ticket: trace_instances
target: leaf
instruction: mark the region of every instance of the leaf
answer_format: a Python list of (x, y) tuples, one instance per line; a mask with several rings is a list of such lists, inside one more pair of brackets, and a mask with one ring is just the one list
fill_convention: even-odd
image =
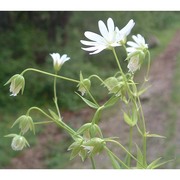
[(121, 169), (121, 168), (118, 162), (112, 154), (108, 152), (108, 154), (111, 160), (112, 165), (114, 169)]
[(119, 97), (118, 96), (114, 96), (112, 97), (104, 104), (104, 108), (106, 108), (114, 105), (119, 99)]
[(91, 124), (92, 123), (87, 123), (83, 125), (78, 129), (77, 134), (81, 134), (89, 128), (90, 128)]
[[(144, 159), (143, 155), (140, 149), (136, 143), (137, 153), (137, 159), (138, 161), (136, 165), (138, 169), (142, 169), (143, 168), (142, 165), (144, 165), (143, 159)], [(147, 165), (146, 164), (146, 166), (147, 166)]]
[(95, 109), (98, 109), (100, 107), (94, 103), (83, 97), (77, 93), (75, 92), (87, 105)]
[(57, 120), (60, 120), (58, 115), (50, 109), (48, 109), (52, 117)]
[(156, 137), (161, 138), (165, 138), (167, 137), (156, 134), (148, 134), (147, 132), (146, 137)]
[(159, 167), (173, 160), (169, 160), (164, 162), (158, 163), (160, 161), (161, 157), (155, 160), (147, 166), (147, 169), (154, 169)]
[(124, 120), (128, 125), (132, 127), (133, 126), (137, 123), (134, 123), (132, 119), (124, 112)]

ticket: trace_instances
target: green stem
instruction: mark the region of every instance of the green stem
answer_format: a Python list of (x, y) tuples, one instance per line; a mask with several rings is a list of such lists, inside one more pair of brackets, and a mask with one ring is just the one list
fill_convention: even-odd
[(147, 50), (148, 59), (148, 63), (147, 70), (145, 78), (145, 81), (148, 81), (148, 79), (150, 68), (150, 58), (151, 60), (150, 56), (150, 52), (148, 51)]
[[(134, 127), (130, 126), (129, 135), (129, 144), (128, 151), (131, 152), (132, 148), (132, 139), (133, 135), (132, 137), (133, 133), (133, 128)], [(131, 156), (129, 155), (128, 154), (127, 165), (130, 166), (131, 162)]]
[(50, 119), (60, 127), (66, 130), (72, 137), (72, 138), (76, 136), (76, 132), (66, 124), (62, 121), (56, 120), (50, 116), (41, 109), (37, 107), (32, 107), (28, 109), (27, 114), (28, 116), (30, 113), (30, 111), (34, 110), (38, 110), (39, 111), (48, 118)]
[(85, 87), (88, 94), (94, 103), (98, 106), (99, 106), (99, 105), (93, 96), (87, 88)]
[(98, 122), (100, 118), (101, 113), (103, 108), (103, 106), (102, 106), (98, 108), (94, 115), (94, 116), (92, 120), (92, 124), (98, 124)]
[(96, 169), (95, 161), (93, 157), (91, 156), (90, 158), (93, 170), (94, 169)]
[(143, 164), (146, 165), (146, 147), (147, 149), (146, 145), (147, 147), (147, 143), (146, 140), (147, 142), (146, 132), (146, 128), (144, 116), (141, 103), (140, 100), (140, 99), (138, 96), (138, 101), (140, 109), (141, 115), (143, 130)]
[[(61, 116), (58, 104), (57, 99), (56, 85), (56, 81), (57, 77), (54, 77), (54, 101), (58, 115), (60, 119), (62, 119)], [(56, 74), (57, 76), (57, 73)]]
[(90, 77), (89, 75), (89, 79), (93, 78), (93, 77), (98, 79), (100, 82), (104, 83), (104, 82), (99, 76), (95, 75), (91, 75)]
[(69, 81), (76, 83), (79, 83), (79, 81), (74, 79), (69, 78), (57, 75), (43, 71), (36, 69), (32, 68), (28, 68), (24, 70), (21, 74), (22, 76), (25, 72), (30, 71), (34, 71), (39, 73), (46, 74), (46, 75), (55, 77)]
[(53, 123), (53, 121), (44, 121), (42, 122), (34, 122), (34, 125), (39, 125), (44, 124)]
[(125, 79), (126, 79), (120, 64), (119, 61), (119, 60), (116, 53), (115, 49), (113, 48), (112, 50), (116, 60), (116, 62), (121, 73), (125, 81)]

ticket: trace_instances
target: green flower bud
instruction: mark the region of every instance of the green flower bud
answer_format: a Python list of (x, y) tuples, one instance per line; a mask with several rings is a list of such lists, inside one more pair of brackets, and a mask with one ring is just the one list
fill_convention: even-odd
[(21, 89), (22, 95), (24, 90), (25, 84), (25, 80), (23, 76), (19, 74), (17, 74), (13, 76), (4, 84), (6, 85), (10, 83), (11, 83), (10, 86), (10, 92), (12, 93), (11, 96), (16, 96), (19, 92)]
[(116, 94), (118, 96), (122, 95), (121, 94), (121, 89), (124, 84), (123, 79), (119, 77), (118, 78), (114, 77), (109, 77), (111, 78), (106, 79), (104, 82), (105, 87), (108, 89), (110, 95), (111, 94)]
[(95, 137), (96, 138), (93, 138), (88, 141), (83, 143), (83, 145), (84, 149), (88, 150), (91, 156), (92, 155), (99, 154), (103, 150), (106, 143), (105, 142), (103, 139)]
[(91, 81), (90, 80), (86, 78), (87, 79), (83, 79), (82, 73), (80, 71), (80, 83), (78, 85), (79, 88), (78, 89), (79, 92), (81, 92), (82, 96), (86, 93), (87, 90), (90, 90), (91, 85)]
[(29, 129), (35, 133), (35, 129), (33, 121), (31, 117), (26, 115), (23, 115), (21, 116), (16, 120), (12, 126), (12, 127), (17, 124), (19, 123), (19, 128), (21, 129), (21, 133), (24, 134), (29, 130)]
[(14, 134), (10, 134), (4, 137), (13, 137), (12, 141), (11, 146), (13, 150), (18, 151), (22, 150), (24, 147), (29, 146), (30, 146), (26, 139), (24, 139), (26, 138), (20, 135)]
[(22, 150), (25, 146), (26, 148), (27, 143), (26, 139), (22, 136), (18, 135), (13, 138), (11, 146), (13, 150), (18, 151)]

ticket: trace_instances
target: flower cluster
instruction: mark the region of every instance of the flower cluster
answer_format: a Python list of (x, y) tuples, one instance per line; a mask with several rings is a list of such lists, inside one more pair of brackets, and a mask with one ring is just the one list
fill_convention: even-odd
[[(60, 56), (59, 52), (50, 54), (53, 60), (54, 74), (51, 73), (31, 68), (24, 70), (21, 74), (17, 74), (10, 78), (5, 85), (10, 83), (10, 91), (12, 96), (16, 96), (20, 91), (23, 93), (25, 82), (23, 74), (28, 71), (34, 71), (54, 78), (53, 91), (54, 108), (55, 112), (50, 109), (46, 112), (38, 107), (34, 107), (29, 108), (26, 114), (19, 117), (14, 123), (12, 127), (18, 124), (20, 130), (19, 134), (10, 134), (5, 137), (12, 137), (11, 148), (17, 152), (30, 145), (29, 144), (24, 136), (30, 129), (35, 135), (35, 126), (38, 125), (50, 123), (54, 123), (69, 134), (73, 141), (67, 150), (71, 151), (70, 159), (72, 159), (79, 155), (83, 161), (88, 158), (91, 158), (92, 167), (95, 168), (95, 164), (94, 157), (103, 151), (107, 153), (113, 168), (133, 168), (136, 160), (136, 168), (156, 168), (163, 164), (159, 163), (160, 157), (148, 165), (146, 158), (146, 137), (160, 137), (159, 135), (146, 133), (146, 126), (143, 112), (140, 100), (140, 95), (147, 90), (141, 86), (141, 90), (134, 81), (134, 74), (141, 66), (147, 55), (148, 63), (148, 71), (149, 69), (150, 56), (149, 55), (148, 46), (145, 41), (144, 37), (139, 34), (132, 36), (133, 41), (127, 41), (127, 37), (130, 33), (135, 24), (135, 22), (131, 19), (125, 27), (119, 29), (111, 18), (107, 19), (107, 26), (101, 19), (98, 24), (100, 35), (93, 32), (87, 31), (84, 34), (88, 40), (81, 40), (80, 42), (87, 47), (83, 47), (82, 49), (91, 53), (88, 54), (96, 54), (106, 49), (111, 50), (112, 53), (117, 64), (118, 70), (113, 76), (108, 77), (104, 80), (96, 74), (94, 74), (86, 78), (84, 78), (81, 71), (79, 80), (57, 75), (64, 63), (70, 59), (66, 54)], [(77, 90), (82, 94), (76, 93), (82, 100), (87, 105), (95, 111), (90, 121), (84, 124), (79, 128), (74, 130), (62, 118), (57, 98), (57, 78), (58, 78), (76, 83)], [(123, 103), (122, 109), (120, 110), (123, 114), (122, 118), (126, 124), (130, 127), (129, 142), (128, 148), (124, 146), (118, 141), (113, 137), (104, 138), (103, 133), (99, 124), (100, 120), (106, 120), (106, 118), (102, 118), (102, 111), (113, 106), (120, 101)], [(91, 86), (93, 85), (92, 78), (96, 78), (96, 80), (100, 81), (100, 87), (106, 89), (107, 93), (107, 99), (100, 102), (93, 95)], [(127, 55), (126, 61), (128, 62), (127, 67), (128, 71), (121, 67), (121, 63), (115, 50), (116, 47), (124, 48)], [(126, 158), (122, 157), (122, 159), (111, 151), (113, 150), (108, 147), (109, 143), (113, 143), (119, 146), (126, 154)], [(39, 122), (33, 121), (30, 115), (31, 110), (36, 110), (46, 117)], [(136, 143), (133, 143), (133, 127), (138, 131), (142, 140), (141, 150)], [(136, 144), (137, 152), (136, 156), (133, 148), (133, 144)]]

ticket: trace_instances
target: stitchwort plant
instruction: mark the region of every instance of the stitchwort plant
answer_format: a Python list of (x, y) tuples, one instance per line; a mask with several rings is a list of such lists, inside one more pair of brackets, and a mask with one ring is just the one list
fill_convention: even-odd
[[(148, 169), (157, 168), (165, 163), (161, 161), (161, 158), (157, 158), (152, 162), (148, 162), (147, 157), (147, 140), (151, 137), (156, 137), (163, 138), (163, 136), (152, 134), (146, 131), (146, 124), (140, 99), (140, 97), (147, 89), (144, 84), (148, 81), (148, 76), (150, 65), (150, 53), (148, 49), (148, 45), (141, 34), (133, 35), (131, 41), (127, 41), (129, 35), (135, 25), (134, 20), (130, 20), (125, 27), (121, 28), (115, 26), (113, 19), (108, 18), (107, 25), (101, 20), (98, 23), (100, 34), (88, 31), (87, 30), (84, 34), (87, 39), (79, 41), (83, 44), (82, 50), (86, 51), (91, 55), (98, 54), (104, 50), (108, 50), (117, 65), (118, 70), (114, 72), (114, 76), (103, 79), (99, 75), (94, 74), (84, 78), (83, 76), (83, 72), (80, 72), (80, 79), (74, 79), (60, 75), (63, 64), (71, 58), (65, 54), (61, 55), (58, 53), (50, 53), (53, 63), (54, 73), (51, 73), (33, 68), (26, 69), (22, 72), (11, 77), (5, 85), (10, 84), (10, 92), (12, 96), (17, 96), (21, 90), (22, 95), (25, 88), (25, 81), (24, 74), (29, 71), (33, 73), (40, 73), (53, 78), (53, 87), (54, 91), (53, 96), (54, 106), (57, 111), (48, 110), (47, 112), (39, 107), (31, 107), (21, 116), (15, 121), (12, 127), (18, 125), (19, 127), (19, 133), (9, 134), (5, 136), (12, 138), (11, 146), (13, 150), (18, 151), (30, 146), (25, 136), (28, 131), (32, 131), (35, 135), (36, 126), (43, 124), (54, 123), (60, 128), (64, 129), (67, 134), (72, 138), (73, 143), (69, 145), (68, 151), (71, 151), (70, 160), (80, 155), (82, 162), (89, 158), (92, 164), (92, 168), (96, 168), (96, 156), (105, 151), (111, 162), (112, 168), (121, 169), (129, 169), (133, 168)], [(65, 123), (61, 115), (61, 110), (58, 104), (57, 83), (58, 78), (59, 79), (72, 82), (77, 89), (74, 96), (77, 96), (88, 106), (94, 110), (94, 114), (89, 122), (84, 124), (76, 130), (75, 130)], [(118, 101), (124, 104), (125, 108), (121, 109), (125, 123), (129, 126), (129, 134), (130, 134), (127, 147), (121, 144), (118, 140), (118, 138), (108, 137), (104, 137), (103, 132), (99, 125), (101, 118), (101, 113), (110, 107), (114, 106)], [(107, 89), (109, 99), (102, 104), (95, 99), (92, 92), (93, 81), (94, 79), (99, 81), (99, 88), (103, 88)], [(141, 86), (134, 81), (134, 75), (139, 70), (145, 61), (147, 61), (147, 72)], [(123, 70), (117, 52), (120, 47), (126, 52), (127, 69)], [(33, 118), (33, 111), (37, 111), (46, 117), (47, 121), (36, 122)], [(142, 143), (140, 146), (136, 145), (133, 140), (133, 130), (137, 128)], [(121, 158), (119, 154), (115, 154), (111, 148), (111, 144), (115, 144), (124, 152), (125, 156)], [(135, 154), (132, 150), (134, 145), (137, 150)]]

